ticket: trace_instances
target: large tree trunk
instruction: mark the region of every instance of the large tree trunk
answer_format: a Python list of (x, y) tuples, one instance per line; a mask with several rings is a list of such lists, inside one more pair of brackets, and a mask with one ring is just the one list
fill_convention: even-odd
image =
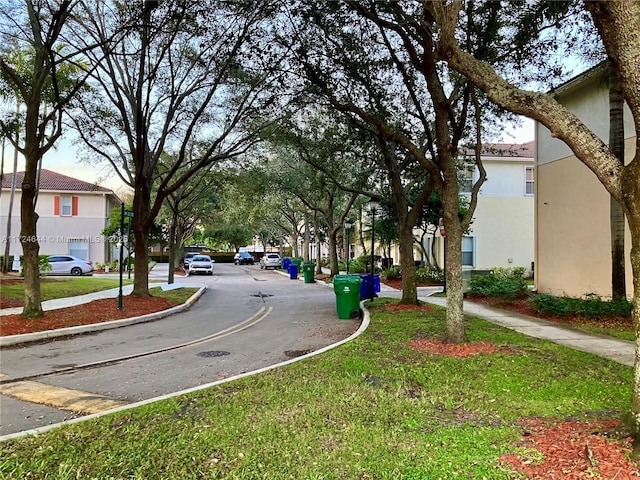
[(136, 194), (134, 194), (132, 227), (135, 235), (134, 282), (133, 290), (130, 296), (137, 297), (149, 297), (148, 264), (148, 237), (153, 220), (149, 220), (150, 214), (151, 188), (148, 184), (148, 180), (141, 175), (136, 175), (135, 182), (135, 187)]
[(24, 295), (25, 304), (21, 315), (26, 318), (37, 318), (43, 316), (41, 301), (39, 262), (39, 244), (37, 236), (37, 225), (38, 215), (35, 211), (34, 203), (36, 194), (37, 159), (36, 157), (35, 148), (25, 153), (26, 159), (25, 174), (22, 185), (21, 208), (21, 228), (20, 237), (23, 253)]
[[(612, 262), (612, 299), (618, 299), (626, 298), (625, 246), (625, 216), (623, 206), (611, 196), (610, 201), (611, 258)], [(609, 109), (610, 120), (609, 131), (609, 147), (612, 153), (624, 163), (624, 125), (623, 108), (624, 102), (617, 67), (614, 63), (610, 62)]]
[(177, 217), (177, 212), (173, 212), (173, 216), (170, 228), (169, 235), (169, 251), (168, 266), (169, 264), (168, 273), (168, 283), (170, 284), (174, 283), (175, 279), (175, 261), (177, 250), (177, 233), (176, 235), (177, 229), (176, 224), (178, 220)]
[(415, 266), (413, 254), (413, 234), (411, 228), (401, 228), (399, 231), (400, 264), (402, 273), (402, 297), (399, 303), (407, 305), (416, 305), (418, 302), (417, 287), (415, 271)]
[[(636, 456), (640, 447), (640, 134), (636, 138), (636, 151), (633, 160), (626, 166), (622, 165), (597, 135), (550, 95), (517, 89), (496, 73), (492, 67), (474, 58), (467, 52), (462, 51), (455, 36), (460, 3), (432, 2), (423, 4), (430, 9), (440, 27), (440, 53), (443, 59), (482, 89), (493, 102), (515, 113), (528, 116), (538, 121), (549, 129), (553, 135), (565, 142), (579, 159), (594, 173), (608, 192), (624, 205), (632, 238), (631, 259), (634, 290), (632, 315), (636, 334), (636, 351), (631, 409), (632, 427), (636, 440)], [(584, 8), (590, 12), (605, 46), (608, 56), (619, 66), (620, 82), (624, 96), (633, 116), (636, 133), (640, 132), (640, 10), (640, 2), (584, 2)]]
[(448, 183), (445, 179), (445, 186), (443, 194), (443, 220), (446, 234), (445, 241), (445, 276), (447, 297), (446, 324), (446, 343), (462, 343), (466, 340), (463, 307), (462, 262), (462, 229), (458, 215), (458, 194), (456, 178), (449, 178)]
[(329, 250), (329, 260), (331, 275), (332, 276), (339, 274), (339, 266), (337, 252), (337, 231), (335, 228), (330, 231), (328, 238), (329, 242), (328, 248)]
[[(634, 455), (636, 459), (640, 457), (640, 385), (640, 209), (639, 207), (633, 216), (629, 216), (629, 224), (631, 232), (632, 244), (630, 257), (633, 276), (634, 295), (632, 300), (633, 308), (632, 313), (634, 329), (636, 333), (635, 338), (635, 350), (634, 377), (631, 406), (632, 422), (632, 427), (635, 433), (635, 444)], [(638, 198), (636, 202), (640, 208), (640, 198)]]

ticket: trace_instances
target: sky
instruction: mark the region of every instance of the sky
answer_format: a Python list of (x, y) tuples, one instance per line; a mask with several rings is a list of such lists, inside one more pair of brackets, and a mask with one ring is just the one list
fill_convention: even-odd
[[(117, 193), (127, 188), (114, 171), (112, 166), (106, 162), (96, 165), (89, 165), (81, 161), (80, 149), (67, 138), (63, 136), (56, 144), (55, 148), (49, 151), (43, 159), (43, 168), (108, 188)], [(493, 142), (516, 143), (524, 143), (534, 140), (534, 121), (524, 118), (521, 125), (517, 127), (506, 126), (504, 130), (508, 133), (501, 139), (492, 139)], [(9, 147), (5, 150), (4, 173), (11, 173), (13, 169), (13, 149)], [(18, 171), (24, 171), (24, 160), (19, 155), (18, 164)]]

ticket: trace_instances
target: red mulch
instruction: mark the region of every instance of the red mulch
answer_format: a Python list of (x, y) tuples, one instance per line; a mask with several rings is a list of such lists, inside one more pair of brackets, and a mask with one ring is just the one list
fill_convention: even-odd
[(488, 354), (492, 354), (497, 353), (503, 350), (496, 343), (487, 341), (470, 343), (456, 344), (448, 344), (438, 340), (420, 339), (415, 339), (410, 341), (411, 348), (421, 351), (425, 351), (430, 354), (458, 358), (464, 358), (473, 356), (481, 353)]
[(162, 311), (177, 305), (175, 301), (160, 297), (141, 298), (127, 296), (123, 298), (123, 310), (118, 310), (118, 298), (96, 300), (82, 305), (46, 311), (43, 318), (26, 320), (20, 314), (0, 316), (0, 336), (4, 336), (37, 332), (75, 326), (98, 323), (143, 315)]
[(515, 453), (501, 456), (502, 461), (531, 479), (589, 479), (628, 480), (640, 478), (640, 471), (636, 465), (627, 458), (632, 449), (632, 439), (615, 430), (619, 423), (614, 420), (605, 420), (585, 422), (581, 421), (571, 421), (557, 422), (540, 419), (526, 419), (521, 422), (523, 429), (523, 436), (517, 447), (525, 449), (533, 449), (540, 453), (541, 462), (535, 456)]

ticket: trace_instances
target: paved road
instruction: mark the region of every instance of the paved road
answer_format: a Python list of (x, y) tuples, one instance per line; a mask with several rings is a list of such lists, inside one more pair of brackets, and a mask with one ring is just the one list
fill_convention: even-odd
[[(218, 263), (214, 277), (180, 277), (177, 282), (201, 282), (207, 286), (206, 292), (189, 310), (157, 321), (42, 343), (2, 348), (2, 371), (0, 434), (5, 435), (56, 423), (80, 416), (192, 388), (231, 376), (276, 364), (347, 338), (358, 328), (359, 320), (341, 320), (337, 318), (333, 288), (320, 283), (306, 284), (299, 280), (292, 280), (275, 271), (262, 271), (256, 266), (237, 266)], [(72, 369), (95, 362), (102, 362), (125, 356), (135, 356), (161, 349), (169, 349), (163, 352), (90, 368)], [(154, 271), (151, 281), (160, 281), (163, 271)], [(23, 377), (23, 382), (7, 382)]]

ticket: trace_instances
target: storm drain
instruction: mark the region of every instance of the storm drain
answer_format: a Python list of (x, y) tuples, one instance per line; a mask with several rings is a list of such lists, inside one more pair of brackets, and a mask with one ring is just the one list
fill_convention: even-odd
[(285, 355), (293, 358), (302, 356), (312, 352), (314, 350), (289, 350), (284, 352)]
[(264, 294), (260, 292), (257, 294), (252, 295), (252, 296), (260, 298), (265, 298), (273, 296), (274, 295), (268, 294)]
[(230, 354), (230, 352), (226, 351), (203, 351), (205, 352), (201, 352), (197, 353), (197, 356), (202, 357), (208, 358), (225, 356)]

